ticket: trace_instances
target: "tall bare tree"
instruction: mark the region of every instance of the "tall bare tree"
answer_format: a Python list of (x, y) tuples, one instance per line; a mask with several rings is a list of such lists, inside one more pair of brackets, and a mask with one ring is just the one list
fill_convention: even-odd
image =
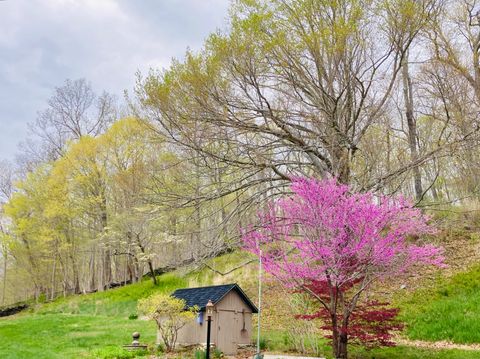
[[(188, 53), (184, 61), (174, 63), (169, 70), (162, 73), (152, 73), (144, 79), (140, 79), (137, 89), (143, 116), (152, 119), (152, 127), (164, 137), (168, 137), (181, 154), (194, 153), (189, 157), (198, 164), (197, 175), (201, 180), (195, 192), (180, 194), (188, 207), (238, 194), (239, 201), (222, 217), (232, 222), (261, 202), (284, 191), (292, 176), (336, 177), (341, 182), (354, 184), (358, 188), (382, 188), (387, 182), (407, 173), (431, 158), (432, 152), (410, 157), (388, 168), (376, 165), (376, 171), (363, 171), (362, 162), (378, 162), (378, 150), (374, 159), (367, 158), (370, 134), (384, 123), (392, 91), (400, 78), (403, 60), (415, 37), (428, 23), (438, 3), (434, 0), (412, 1), (368, 1), (259, 0), (255, 1), (236, 1), (234, 5), (230, 33), (211, 35), (202, 53)], [(222, 181), (205, 180), (217, 169), (222, 169)]]
[(32, 132), (41, 139), (41, 144), (49, 159), (53, 159), (57, 158), (63, 154), (67, 143), (72, 140), (77, 140), (83, 136), (97, 136), (105, 131), (114, 120), (117, 114), (116, 105), (114, 96), (104, 92), (98, 95), (93, 91), (91, 84), (84, 79), (73, 80), (67, 79), (63, 85), (55, 88), (53, 95), (48, 101), (48, 107), (44, 110), (39, 112), (36, 120), (30, 127)]
[[(408, 129), (408, 139), (412, 163), (416, 161), (418, 157), (418, 137), (416, 120), (414, 116), (414, 108), (413, 91), (412, 80), (409, 73), (409, 69), (408, 56), (409, 52), (407, 51), (404, 57), (402, 67), (402, 73), (403, 93), (405, 105), (405, 113)], [(414, 184), (415, 194), (417, 201), (421, 201), (423, 194), (421, 173), (419, 166), (415, 166), (413, 169)]]

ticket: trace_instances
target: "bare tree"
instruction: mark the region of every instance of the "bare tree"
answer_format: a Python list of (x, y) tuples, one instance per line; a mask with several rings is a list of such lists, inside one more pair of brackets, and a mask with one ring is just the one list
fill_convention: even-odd
[[(440, 162), (436, 161), (437, 169), (437, 176), (443, 177), (444, 189), (437, 188), (445, 192), (450, 201), (453, 189), (457, 197), (478, 196), (479, 189), (476, 179), (479, 173), (478, 152), (480, 144), (479, 130), (480, 126), (480, 3), (476, 1), (455, 0), (446, 2), (439, 15), (424, 34), (429, 52), (429, 60), (422, 65), (419, 81), (421, 83), (420, 94), (423, 98), (423, 113), (440, 125), (436, 132), (442, 133), (449, 142), (457, 144), (450, 147), (445, 154), (451, 159), (449, 164), (438, 167)], [(455, 189), (450, 185), (455, 184)]]
[[(285, 0), (259, 1), (239, 1), (235, 3), (230, 34), (215, 34), (209, 39), (205, 50), (199, 54), (188, 53), (184, 62), (175, 62), (169, 71), (151, 74), (139, 83), (137, 90), (143, 116), (152, 119), (152, 126), (161, 136), (169, 138), (181, 155), (186, 154), (196, 163), (196, 176), (200, 180), (194, 192), (178, 194), (184, 206), (198, 207), (199, 201), (203, 203), (235, 197), (238, 202), (226, 200), (223, 221), (227, 221), (236, 229), (241, 217), (266, 200), (287, 190), (286, 186), (293, 176), (337, 177), (343, 183), (352, 183), (358, 188), (382, 188), (386, 183), (431, 159), (434, 151), (410, 158), (386, 171), (379, 166), (377, 172), (360, 169), (369, 144), (366, 135), (384, 122), (392, 91), (399, 78), (406, 53), (418, 33), (428, 22), (437, 5), (435, 0), (408, 1), (415, 11), (404, 11), (405, 1), (350, 1), (338, 2)], [(211, 180), (212, 174), (221, 171), (222, 180)], [(205, 221), (212, 226), (220, 221)]]
[(2, 295), (1, 304), (5, 305), (6, 295), (7, 272), (8, 266), (8, 243), (7, 239), (8, 233), (8, 224), (4, 217), (3, 208), (3, 204), (9, 199), (13, 192), (13, 184), (14, 172), (11, 164), (6, 161), (0, 161), (0, 246), (0, 250), (2, 254), (3, 263), (2, 274)]
[[(408, 56), (409, 52), (407, 51), (404, 56), (402, 68), (402, 75), (403, 91), (405, 106), (405, 112), (408, 129), (408, 139), (412, 163), (416, 161), (418, 157), (418, 141), (417, 124), (414, 115), (413, 86), (409, 71)], [(415, 193), (417, 201), (421, 200), (423, 195), (422, 182), (420, 167), (416, 166), (413, 170), (414, 183)]]
[(0, 204), (8, 200), (13, 192), (14, 186), (13, 184), (14, 180), (14, 171), (13, 167), (11, 163), (7, 161), (0, 161)]
[(104, 132), (115, 119), (116, 113), (116, 109), (115, 98), (111, 95), (104, 91), (101, 95), (95, 94), (90, 83), (83, 79), (71, 80), (67, 79), (63, 85), (55, 88), (53, 95), (48, 101), (48, 107), (44, 110), (38, 113), (37, 121), (30, 126), (32, 133), (40, 138), (43, 145), (43, 150), (50, 160), (57, 158), (63, 154), (66, 144), (71, 140), (77, 140), (84, 135), (96, 136)]

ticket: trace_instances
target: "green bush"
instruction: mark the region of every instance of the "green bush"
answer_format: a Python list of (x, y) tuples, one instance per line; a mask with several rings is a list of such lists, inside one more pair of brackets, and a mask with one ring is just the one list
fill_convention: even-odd
[(267, 344), (267, 339), (266, 339), (262, 337), (260, 339), (259, 345), (260, 343), (260, 350), (264, 350), (267, 349), (268, 343)]
[(155, 350), (156, 354), (159, 355), (165, 353), (166, 349), (164, 345), (160, 343), (161, 344), (157, 344)]
[(47, 300), (46, 294), (43, 293), (39, 295), (38, 299), (38, 303), (45, 303)]

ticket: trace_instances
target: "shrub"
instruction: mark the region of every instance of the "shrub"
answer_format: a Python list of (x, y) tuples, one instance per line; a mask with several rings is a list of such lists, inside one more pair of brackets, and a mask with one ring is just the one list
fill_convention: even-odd
[(267, 340), (263, 337), (261, 337), (259, 342), (260, 350), (265, 350), (267, 347)]
[(198, 308), (196, 307), (187, 308), (185, 300), (178, 299), (165, 294), (157, 294), (138, 301), (138, 308), (140, 312), (145, 314), (151, 319), (156, 321), (160, 335), (165, 345), (167, 353), (171, 351), (175, 348), (175, 346), (179, 330), (195, 318)]

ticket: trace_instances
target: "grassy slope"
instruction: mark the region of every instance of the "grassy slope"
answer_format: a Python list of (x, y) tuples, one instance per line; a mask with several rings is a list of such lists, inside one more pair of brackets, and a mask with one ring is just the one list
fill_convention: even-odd
[(170, 274), (159, 277), (160, 286), (154, 287), (151, 281), (146, 281), (125, 287), (104, 292), (61, 299), (54, 302), (39, 306), (34, 312), (24, 313), (0, 320), (0, 358), (36, 358), (40, 359), (97, 357), (96, 351), (106, 347), (116, 348), (131, 342), (131, 333), (138, 330), (142, 335), (142, 341), (153, 344), (155, 340), (156, 331), (154, 322), (128, 319), (129, 315), (136, 314), (136, 304), (138, 299), (148, 296), (155, 292), (165, 292), (169, 293), (175, 289), (186, 285), (186, 280)]
[[(26, 313), (0, 320), (0, 358), (114, 358), (113, 354), (122, 345), (130, 342), (130, 336), (133, 331), (141, 331), (142, 341), (153, 345), (155, 336), (155, 324), (150, 322), (141, 320), (129, 320), (128, 316), (136, 313), (136, 301), (157, 291), (170, 292), (179, 287), (237, 281), (255, 298), (255, 266), (249, 266), (226, 276), (215, 275), (210, 271), (201, 271), (184, 276), (178, 274), (169, 274), (159, 277), (160, 285), (155, 287), (148, 281), (104, 292), (67, 298), (39, 306), (34, 312)], [(480, 316), (480, 265), (466, 272), (457, 275), (448, 280), (438, 279), (434, 289), (420, 291), (398, 303), (403, 308), (402, 317), (407, 323), (407, 335), (413, 339), (434, 340), (446, 339), (461, 343), (480, 342), (480, 324), (474, 319)], [(480, 353), (456, 350), (427, 350), (404, 347), (388, 348), (366, 351), (360, 348), (351, 347), (351, 357), (358, 359), (389, 359), (412, 358), (467, 359), (480, 357)], [(267, 331), (264, 336), (268, 339), (268, 349), (276, 351), (288, 351), (289, 347), (282, 333), (272, 329), (272, 325), (266, 325)], [(216, 259), (212, 263), (218, 271), (223, 271), (249, 259), (243, 254), (234, 253)], [(277, 314), (266, 306), (266, 319), (275, 322)], [(266, 291), (266, 301), (274, 301), (273, 294)], [(330, 356), (330, 349), (324, 344), (325, 356)]]
[(467, 271), (455, 275), (449, 279), (438, 278), (432, 289), (426, 289), (418, 291), (399, 304), (402, 308), (402, 318), (407, 324), (407, 335), (412, 339), (435, 341), (444, 340), (451, 341), (455, 343), (480, 343), (480, 265), (475, 265)]
[(13, 320), (2, 321), (0, 329), (2, 340), (0, 347), (0, 358), (74, 358), (91, 357), (90, 353), (94, 350), (110, 346), (114, 347), (129, 343), (131, 339), (131, 333), (137, 330), (145, 334), (142, 339), (148, 342), (153, 342), (155, 330), (154, 324), (146, 321), (132, 321), (124, 318), (82, 315), (55, 314), (23, 316)]

